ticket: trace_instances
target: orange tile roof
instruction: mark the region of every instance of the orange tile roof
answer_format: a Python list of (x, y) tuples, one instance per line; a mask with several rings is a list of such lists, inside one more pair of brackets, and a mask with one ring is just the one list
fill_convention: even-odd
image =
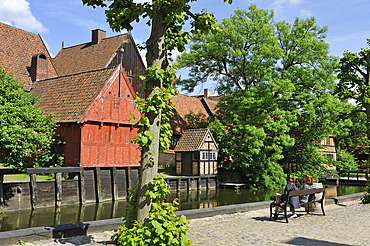
[(108, 66), (112, 58), (116, 53), (117, 50), (122, 43), (124, 39), (128, 38), (128, 34), (123, 34), (116, 36), (102, 39), (99, 43), (93, 44), (90, 42), (62, 49), (53, 60), (54, 65), (57, 71), (60, 76), (104, 68)]
[(180, 94), (177, 96), (172, 98), (173, 101), (176, 105), (175, 109), (178, 113), (180, 117), (185, 118), (185, 114), (186, 115), (192, 112), (196, 114), (200, 112), (208, 116), (209, 116), (200, 99), (198, 98)]
[(170, 122), (173, 133), (179, 135), (183, 134), (183, 132), (186, 126), (185, 116), (188, 114), (193, 113), (195, 114), (202, 113), (209, 117), (214, 114), (216, 105), (217, 105), (217, 101), (212, 100), (199, 97), (196, 97), (179, 94), (178, 96), (172, 98), (173, 102), (177, 105), (174, 110), (174, 115), (171, 117)]
[(209, 129), (188, 129), (184, 131), (175, 148), (175, 152), (188, 151), (197, 151), (200, 147), (205, 137), (208, 132), (210, 133)]
[(47, 57), (48, 63), (48, 71), (49, 77), (53, 77), (58, 76), (52, 64), (50, 55), (40, 35), (34, 34), (11, 26), (0, 22), (0, 66), (6, 67), (10, 71), (14, 72), (14, 76), (20, 80), (25, 81), (25, 90), (30, 90), (31, 85), (32, 83), (29, 70), (31, 65), (32, 56), (38, 54), (43, 53)]
[(112, 68), (103, 69), (80, 73), (39, 81), (32, 87), (31, 94), (39, 98), (39, 106), (47, 113), (53, 113), (58, 120), (58, 122), (78, 122), (112, 75), (116, 68), (112, 67)]

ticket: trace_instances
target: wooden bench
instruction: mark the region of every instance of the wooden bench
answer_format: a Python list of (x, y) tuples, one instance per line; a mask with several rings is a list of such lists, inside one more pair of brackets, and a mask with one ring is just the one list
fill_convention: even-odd
[[(293, 196), (298, 196), (309, 195), (309, 197), (308, 202), (304, 203), (301, 203), (301, 205), (307, 205), (306, 209), (307, 215), (309, 212), (309, 204), (314, 204), (316, 208), (316, 203), (320, 203), (321, 205), (321, 209), (324, 216), (325, 214), (324, 208), (325, 198), (325, 190), (327, 187), (324, 188), (321, 188), (308, 190), (290, 191), (288, 192), (287, 196), (287, 200), (282, 207), (284, 209), (284, 213), (287, 224), (288, 222), (287, 212), (287, 208), (286, 204), (290, 205), (290, 198)], [(270, 205), (270, 216), (269, 220), (273, 219), (272, 218), (273, 212), (273, 208), (277, 206), (281, 207), (280, 206), (280, 204), (275, 201), (273, 201)], [(320, 199), (316, 199), (314, 195), (318, 193), (322, 193), (322, 197)]]

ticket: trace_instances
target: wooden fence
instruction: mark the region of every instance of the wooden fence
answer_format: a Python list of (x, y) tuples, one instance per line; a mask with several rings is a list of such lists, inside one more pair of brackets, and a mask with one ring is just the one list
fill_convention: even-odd
[[(28, 168), (20, 171), (15, 169), (0, 169), (0, 202), (4, 210), (17, 210), (30, 209), (34, 210), (39, 207), (48, 207), (52, 206), (59, 207), (64, 205), (83, 204), (96, 202), (99, 203), (106, 201), (114, 201), (126, 199), (128, 190), (132, 188), (139, 176), (139, 168), (123, 167), (100, 168), (100, 167), (91, 168), (69, 167), (59, 167), (57, 168)], [(216, 175), (210, 175), (208, 176), (197, 176), (171, 177), (165, 179), (167, 183), (174, 191), (217, 188), (218, 184)], [(4, 175), (11, 174), (29, 174), (30, 178), (29, 182), (18, 182), (4, 183)], [(55, 181), (44, 181), (36, 182), (36, 175), (47, 174), (55, 173)], [(62, 173), (75, 173), (77, 178), (73, 179), (62, 180)]]

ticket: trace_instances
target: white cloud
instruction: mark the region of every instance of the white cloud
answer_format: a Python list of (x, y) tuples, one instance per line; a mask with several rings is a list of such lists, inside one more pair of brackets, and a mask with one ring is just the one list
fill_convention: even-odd
[(300, 13), (301, 17), (311, 17), (312, 16), (312, 12), (308, 10), (302, 9), (301, 8)]
[(269, 8), (273, 8), (276, 13), (282, 12), (285, 7), (289, 5), (298, 5), (302, 3), (304, 1), (302, 0), (275, 0), (270, 6)]
[(31, 11), (29, 2), (25, 0), (0, 0), (0, 21), (9, 24), (13, 25), (17, 27), (28, 31), (32, 31), (42, 33), (48, 33), (48, 28), (44, 27), (42, 23), (35, 18)]

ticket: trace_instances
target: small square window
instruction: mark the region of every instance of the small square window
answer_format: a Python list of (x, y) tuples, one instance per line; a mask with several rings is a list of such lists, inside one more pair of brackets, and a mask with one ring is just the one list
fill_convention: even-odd
[(216, 152), (210, 152), (210, 160), (216, 160)]
[(327, 158), (332, 159), (334, 158), (334, 155), (332, 154), (327, 154)]
[(198, 157), (198, 153), (193, 153), (193, 160), (198, 160), (199, 156)]
[(208, 160), (208, 152), (202, 152), (202, 160)]

